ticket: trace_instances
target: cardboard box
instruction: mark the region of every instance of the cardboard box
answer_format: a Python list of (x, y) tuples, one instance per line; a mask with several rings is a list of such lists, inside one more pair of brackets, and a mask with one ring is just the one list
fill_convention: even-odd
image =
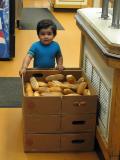
[[(46, 76), (60, 73), (56, 70), (40, 70), (28, 69), (22, 81), (23, 85), (23, 109), (24, 131), (24, 148), (25, 152), (46, 152), (81, 151), (91, 151), (94, 147), (94, 138), (95, 132), (96, 116), (97, 96), (93, 89), (88, 81), (88, 85), (91, 92), (91, 96), (64, 96), (60, 97), (58, 96), (50, 97), (46, 96), (42, 97), (43, 96), (35, 97), (31, 96), (31, 97), (26, 96), (24, 87), (26, 82), (29, 82), (31, 76), (35, 76), (38, 80), (42, 79), (43, 81)], [(66, 75), (70, 74), (74, 75), (78, 80), (82, 76), (86, 77), (83, 72), (79, 69), (67, 69), (62, 72), (62, 74)]]

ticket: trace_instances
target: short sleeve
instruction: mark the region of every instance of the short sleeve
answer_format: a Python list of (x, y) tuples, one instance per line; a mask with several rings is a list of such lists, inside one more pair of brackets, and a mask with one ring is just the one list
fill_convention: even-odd
[(57, 51), (56, 56), (61, 56), (62, 55), (61, 50), (61, 49), (58, 43), (57, 44)]
[(36, 49), (36, 45), (35, 44), (31, 44), (33, 45), (29, 48), (28, 53), (30, 55), (33, 57), (34, 57)]

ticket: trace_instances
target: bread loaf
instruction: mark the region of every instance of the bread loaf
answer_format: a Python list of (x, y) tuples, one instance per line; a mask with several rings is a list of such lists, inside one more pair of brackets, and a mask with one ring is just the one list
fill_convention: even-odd
[(73, 93), (65, 95), (66, 96), (80, 96), (80, 95), (76, 93)]
[(77, 93), (81, 95), (82, 93), (83, 95), (84, 90), (87, 86), (87, 83), (86, 82), (82, 82), (78, 85), (77, 92)]
[(34, 96), (33, 91), (30, 91), (30, 90), (26, 92), (26, 95), (29, 96), (33, 96), (33, 94)]
[(91, 95), (91, 93), (89, 89), (84, 89), (83, 94), (83, 95), (87, 96), (85, 95)]
[(63, 83), (59, 81), (55, 80), (48, 82), (48, 86), (51, 87), (62, 87)]
[(47, 87), (39, 87), (38, 89), (39, 93), (48, 92), (50, 92), (49, 88)]
[(44, 87), (48, 86), (48, 84), (44, 82), (40, 81), (38, 81), (39, 87)]
[(34, 94), (35, 98), (36, 97), (40, 96), (39, 92), (37, 91), (35, 91)]
[(74, 84), (76, 82), (76, 78), (72, 75), (66, 75), (66, 78), (67, 82), (68, 82), (72, 84)]
[(60, 96), (64, 95), (60, 92), (45, 92), (41, 93), (41, 96)]
[(32, 87), (30, 83), (28, 81), (25, 85), (25, 90), (27, 91), (32, 90)]
[(38, 90), (39, 86), (38, 82), (35, 77), (31, 77), (30, 80), (31, 85), (34, 91), (35, 89), (35, 91)]
[(62, 89), (60, 87), (56, 86), (57, 87), (50, 87), (49, 90), (51, 92), (62, 92)]
[(33, 92), (32, 87), (30, 83), (26, 83), (25, 86), (25, 91), (27, 96), (33, 96)]
[(63, 94), (67, 95), (68, 94), (75, 93), (70, 89), (68, 88), (63, 90)]
[(85, 81), (85, 78), (84, 77), (80, 77), (77, 81), (77, 83), (80, 83)]
[(46, 77), (45, 79), (47, 82), (55, 80), (59, 80), (60, 81), (64, 79), (64, 75), (62, 74), (54, 74), (56, 75), (51, 75)]
[(68, 82), (64, 82), (62, 86), (64, 89), (67, 88), (71, 89), (75, 91), (77, 90), (78, 84), (71, 84)]

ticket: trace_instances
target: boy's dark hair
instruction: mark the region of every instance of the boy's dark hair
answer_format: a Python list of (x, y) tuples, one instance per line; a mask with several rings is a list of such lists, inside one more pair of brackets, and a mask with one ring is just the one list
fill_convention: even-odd
[(55, 23), (51, 20), (47, 19), (45, 19), (40, 21), (39, 21), (37, 25), (37, 35), (39, 36), (40, 31), (41, 29), (45, 29), (51, 27), (52, 30), (54, 35), (55, 36), (57, 32), (57, 27)]

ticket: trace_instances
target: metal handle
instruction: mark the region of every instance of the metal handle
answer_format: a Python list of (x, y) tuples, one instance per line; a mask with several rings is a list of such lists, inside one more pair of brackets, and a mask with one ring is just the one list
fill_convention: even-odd
[(72, 103), (74, 104), (72, 105), (79, 107), (85, 105), (87, 103), (85, 101), (81, 101), (81, 102), (76, 101)]

